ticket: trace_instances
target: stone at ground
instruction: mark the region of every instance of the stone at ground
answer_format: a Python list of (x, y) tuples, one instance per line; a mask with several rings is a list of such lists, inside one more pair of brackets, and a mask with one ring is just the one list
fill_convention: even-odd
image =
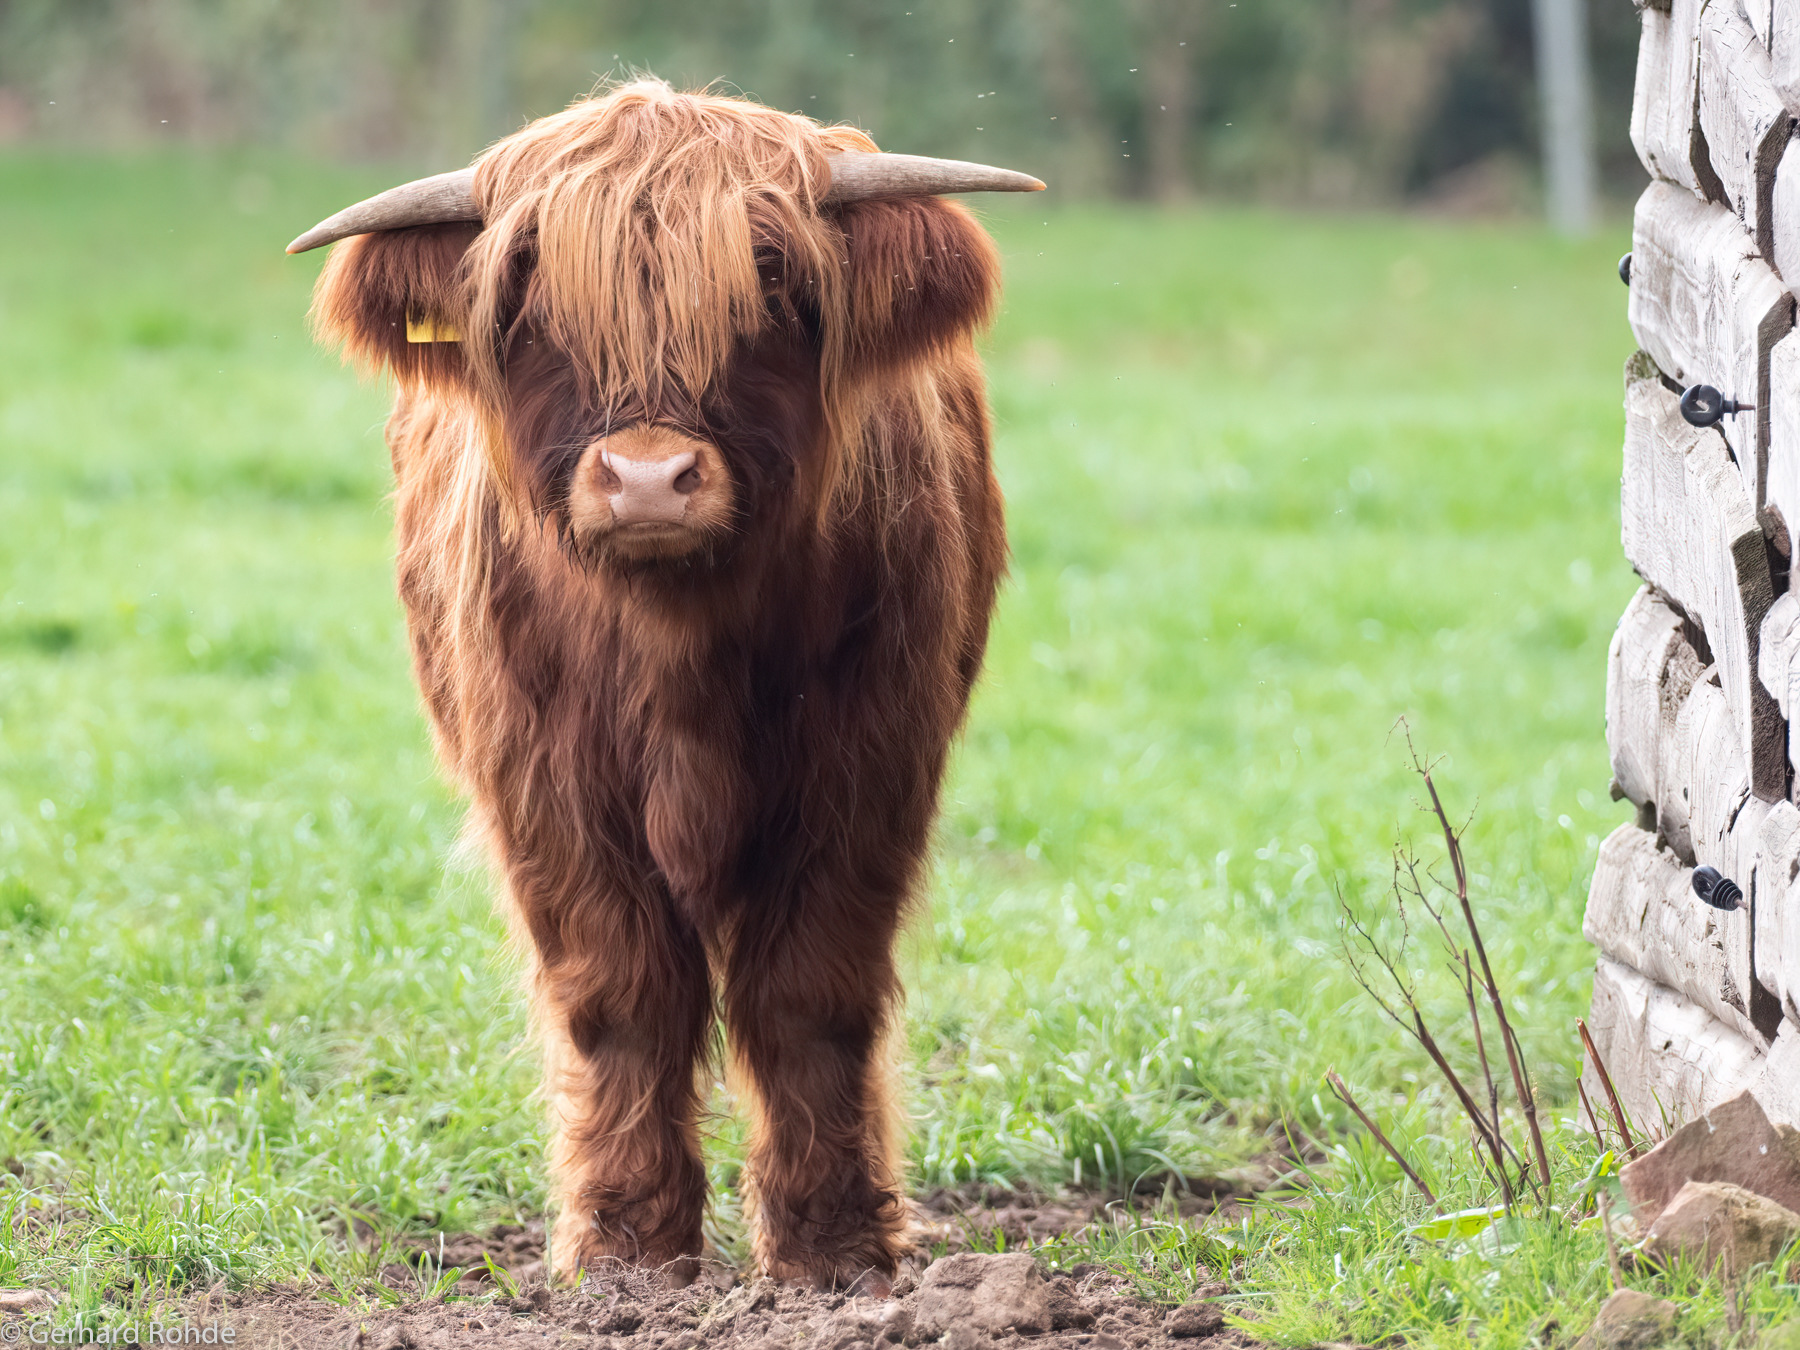
[(1754, 1097), (1746, 1091), (1677, 1130), (1649, 1152), (1620, 1169), (1620, 1181), (1641, 1227), (1648, 1229), (1688, 1181), (1728, 1182), (1768, 1198), (1789, 1209), (1800, 1213), (1800, 1132), (1789, 1126), (1772, 1124)]
[(1209, 1337), (1220, 1331), (1224, 1324), (1224, 1311), (1216, 1303), (1199, 1298), (1172, 1309), (1164, 1321), (1164, 1330), (1169, 1336), (1177, 1338), (1192, 1338)]
[(1673, 1332), (1677, 1311), (1675, 1303), (1635, 1290), (1623, 1289), (1614, 1292), (1602, 1306), (1594, 1322), (1576, 1344), (1575, 1350), (1651, 1350), (1667, 1341)]
[(50, 1311), (54, 1306), (54, 1297), (46, 1291), (34, 1289), (0, 1289), (0, 1313), (41, 1313)]
[(962, 1253), (941, 1258), (926, 1269), (914, 1301), (915, 1330), (924, 1338), (939, 1336), (957, 1326), (990, 1332), (1014, 1330), (1024, 1334), (1041, 1334), (1052, 1329), (1051, 1290), (1032, 1257), (1025, 1253), (1002, 1254)]
[(1689, 1181), (1678, 1191), (1647, 1232), (1644, 1247), (1647, 1254), (1664, 1262), (1685, 1253), (1709, 1267), (1723, 1265), (1728, 1271), (1741, 1274), (1758, 1264), (1770, 1262), (1800, 1231), (1800, 1215), (1767, 1197), (1731, 1183)]

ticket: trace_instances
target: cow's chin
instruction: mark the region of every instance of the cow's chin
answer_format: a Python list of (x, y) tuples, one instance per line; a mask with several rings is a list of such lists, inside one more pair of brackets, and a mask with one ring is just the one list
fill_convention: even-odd
[(596, 563), (627, 567), (662, 564), (689, 565), (712, 558), (718, 541), (715, 531), (695, 529), (683, 523), (651, 522), (647, 523), (611, 524), (603, 528), (575, 532), (574, 540), (578, 550)]

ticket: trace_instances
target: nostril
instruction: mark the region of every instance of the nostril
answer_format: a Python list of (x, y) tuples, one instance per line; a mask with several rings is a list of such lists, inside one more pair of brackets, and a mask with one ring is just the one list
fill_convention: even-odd
[(676, 492), (685, 495), (695, 492), (701, 486), (701, 477), (696, 467), (690, 466), (679, 474), (673, 481), (672, 486)]
[(594, 477), (597, 485), (603, 493), (610, 495), (621, 490), (623, 485), (619, 476), (603, 456), (594, 461)]

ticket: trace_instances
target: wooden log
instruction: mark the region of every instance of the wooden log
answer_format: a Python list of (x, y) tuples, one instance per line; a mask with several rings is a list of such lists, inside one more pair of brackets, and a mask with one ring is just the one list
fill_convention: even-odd
[(1777, 598), (1770, 608), (1762, 624), (1758, 648), (1758, 679), (1772, 695), (1783, 717), (1791, 723), (1800, 702), (1800, 598), (1790, 591)]
[[(1596, 964), (1589, 1028), (1638, 1135), (1661, 1136), (1760, 1082), (1769, 1065), (1757, 1046), (1691, 1000), (1618, 962), (1602, 957)], [(1584, 1083), (1592, 1100), (1604, 1100), (1591, 1065), (1584, 1069)], [(1770, 1102), (1762, 1102), (1771, 1119), (1780, 1119)]]
[(1800, 809), (1785, 801), (1771, 809), (1760, 828), (1753, 898), (1753, 962), (1758, 982), (1779, 1002), (1785, 1018), (1800, 1023)]
[(1636, 379), (1628, 387), (1622, 506), (1622, 533), (1625, 552), (1636, 569), (1703, 631), (1740, 752), (1746, 756), (1751, 791), (1769, 803), (1786, 797), (1786, 728), (1772, 695), (1757, 676), (1760, 628), (1774, 598), (1763, 535), (1721, 439), (1710, 429), (1691, 428), (1680, 416), (1677, 398), (1656, 380)]
[[(1770, 353), (1770, 377), (1769, 442), (1764, 505), (1779, 517), (1781, 531), (1787, 534), (1790, 553), (1800, 533), (1800, 332), (1790, 334), (1775, 344)], [(1794, 257), (1800, 264), (1800, 251)]]
[(1702, 666), (1684, 631), (1684, 617), (1647, 583), (1633, 598), (1619, 624), (1609, 650), (1606, 702), (1607, 736), (1614, 780), (1622, 794), (1642, 807), (1657, 803), (1662, 744), (1674, 738), (1677, 716)]
[(1793, 328), (1794, 300), (1771, 267), (1760, 258), (1730, 209), (1702, 202), (1670, 183), (1652, 183), (1638, 201), (1634, 223), (1632, 275), (1628, 312), (1635, 335), (1663, 373), (1684, 387), (1700, 383), (1716, 386), (1728, 399), (1754, 405), (1756, 410), (1721, 419), (1718, 425), (1740, 469), (1753, 510), (1763, 504), (1768, 433), (1763, 413), (1768, 407), (1770, 349)]
[(1790, 137), (1783, 146), (1775, 168), (1770, 196), (1770, 238), (1767, 257), (1790, 290), (1800, 289), (1800, 138)]
[(1641, 11), (1641, 32), (1629, 135), (1642, 164), (1653, 178), (1670, 180), (1703, 197), (1718, 186), (1707, 160), (1697, 115), (1699, 19), (1703, 0), (1674, 0), (1663, 6), (1646, 5)]
[[(1693, 866), (1659, 843), (1656, 835), (1629, 823), (1618, 828), (1602, 842), (1583, 922), (1583, 935), (1605, 955), (1678, 992), (1752, 1042), (1763, 1043), (1752, 1016), (1752, 916), (1750, 910), (1721, 911), (1704, 904), (1691, 888)], [(1747, 892), (1756, 830), (1748, 829), (1740, 851), (1728, 834), (1723, 846), (1742, 853), (1745, 869), (1735, 877)]]
[(1746, 0), (1744, 7), (1745, 17), (1753, 28), (1757, 41), (1762, 47), (1766, 57), (1769, 50), (1773, 23), (1773, 0)]
[(1772, 202), (1777, 165), (1792, 133), (1793, 120), (1771, 82), (1770, 59), (1750, 20), (1731, 3), (1709, 3), (1699, 19), (1698, 117), (1711, 167), (1719, 180), (1726, 200), (1764, 258), (1773, 256)]
[(1769, 32), (1766, 43), (1770, 57), (1772, 85), (1790, 111), (1800, 117), (1800, 11), (1788, 0), (1775, 0), (1770, 6)]
[(1761, 1069), (1749, 1083), (1749, 1088), (1771, 1121), (1800, 1127), (1800, 1025), (1785, 1020), (1774, 1042), (1763, 1057)]
[[(1743, 887), (1753, 871), (1758, 830), (1771, 804), (1755, 796), (1750, 785), (1748, 760), (1738, 742), (1733, 716), (1723, 696), (1714, 668), (1709, 668), (1696, 679), (1678, 715), (1672, 738), (1664, 742), (1664, 757), (1659, 769), (1658, 831), (1682, 859), (1714, 867)], [(1746, 949), (1742, 972), (1749, 972), (1748, 927), (1743, 933)], [(1748, 983), (1739, 981), (1739, 992), (1747, 991)]]

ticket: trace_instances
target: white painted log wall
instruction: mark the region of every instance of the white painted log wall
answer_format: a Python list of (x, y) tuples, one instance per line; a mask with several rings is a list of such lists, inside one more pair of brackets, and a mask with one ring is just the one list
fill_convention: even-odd
[(1781, 1002), (1784, 1015), (1789, 1021), (1800, 1021), (1800, 810), (1786, 801), (1775, 806), (1764, 819), (1759, 832), (1754, 895), (1754, 965), (1759, 982)]
[(1651, 177), (1670, 180), (1704, 196), (1699, 172), (1696, 167), (1698, 30), (1701, 0), (1674, 0), (1664, 7), (1646, 6), (1641, 12), (1640, 49), (1636, 71), (1630, 137), (1641, 161)]
[[(1772, 1045), (1765, 1047), (1741, 1035), (1690, 1000), (1621, 963), (1603, 957), (1597, 962), (1589, 1026), (1624, 1106), (1639, 1134), (1659, 1135), (1706, 1112), (1748, 1088), (1772, 1120), (1800, 1126), (1800, 1028), (1785, 1022)], [(1604, 1091), (1590, 1064), (1584, 1069), (1583, 1084), (1597, 1112), (1606, 1111)]]
[(1639, 379), (1628, 385), (1621, 518), (1624, 550), (1639, 574), (1701, 626), (1719, 673), (1722, 692), (1732, 714), (1756, 795), (1769, 802), (1783, 797), (1786, 789), (1786, 730), (1772, 696), (1756, 676), (1761, 625), (1773, 598), (1763, 534), (1721, 439), (1713, 430), (1690, 427), (1681, 417), (1676, 397), (1655, 380)]
[[(1750, 1088), (1773, 1118), (1800, 1125), (1800, 808), (1790, 798), (1800, 780), (1789, 725), (1800, 713), (1800, 595), (1782, 594), (1800, 529), (1800, 334), (1793, 325), (1800, 280), (1800, 0), (1637, 0), (1643, 20), (1630, 137), (1653, 182), (1640, 198), (1634, 223), (1629, 318), (1643, 351), (1629, 367), (1621, 530), (1627, 554), (1647, 584), (1631, 601), (1609, 651), (1606, 713), (1615, 790), (1639, 805), (1639, 817), (1603, 842), (1583, 928), (1600, 949), (1590, 1023), (1629, 1110), (1654, 1134)], [(1675, 390), (1704, 383), (1756, 409), (1701, 432), (1680, 420)], [(1747, 909), (1724, 913), (1703, 905), (1690, 887), (1695, 863), (1714, 865), (1744, 888)]]
[[(1720, 911), (1703, 904), (1691, 889), (1692, 866), (1658, 844), (1657, 836), (1628, 823), (1618, 828), (1602, 842), (1583, 926), (1584, 935), (1606, 956), (1675, 991), (1753, 1043), (1762, 1040), (1750, 1016), (1751, 962), (1751, 915), (1748, 910)], [(1756, 834), (1752, 828), (1740, 849), (1749, 863)], [(1741, 873), (1746, 884), (1751, 872)]]
[(1791, 333), (1775, 344), (1770, 353), (1770, 444), (1767, 462), (1765, 505), (1777, 512), (1791, 548), (1800, 526), (1800, 333)]
[(1609, 651), (1606, 703), (1607, 736), (1614, 780), (1622, 794), (1641, 806), (1655, 804), (1659, 798), (1661, 745), (1673, 735), (1679, 710), (1702, 666), (1683, 632), (1683, 618), (1647, 583), (1634, 597), (1614, 634)]
[(1755, 406), (1753, 410), (1722, 419), (1718, 425), (1740, 470), (1752, 509), (1763, 504), (1767, 431), (1765, 425), (1770, 349), (1793, 328), (1794, 301), (1730, 208), (1705, 202), (1672, 183), (1655, 181), (1641, 195), (1635, 212), (1628, 317), (1635, 336), (1663, 373), (1682, 386), (1710, 384), (1732, 401)]
[(1793, 121), (1772, 83), (1770, 59), (1749, 18), (1735, 4), (1712, 0), (1700, 14), (1698, 79), (1698, 117), (1711, 166), (1718, 177), (1725, 199), (1763, 257), (1773, 257), (1771, 202), (1777, 166), (1790, 135)]
[[(1769, 11), (1767, 44), (1770, 56), (1772, 85), (1790, 111), (1800, 117), (1800, 12), (1790, 0), (1755, 0), (1757, 9), (1767, 6)], [(1757, 21), (1754, 9), (1751, 22)]]

